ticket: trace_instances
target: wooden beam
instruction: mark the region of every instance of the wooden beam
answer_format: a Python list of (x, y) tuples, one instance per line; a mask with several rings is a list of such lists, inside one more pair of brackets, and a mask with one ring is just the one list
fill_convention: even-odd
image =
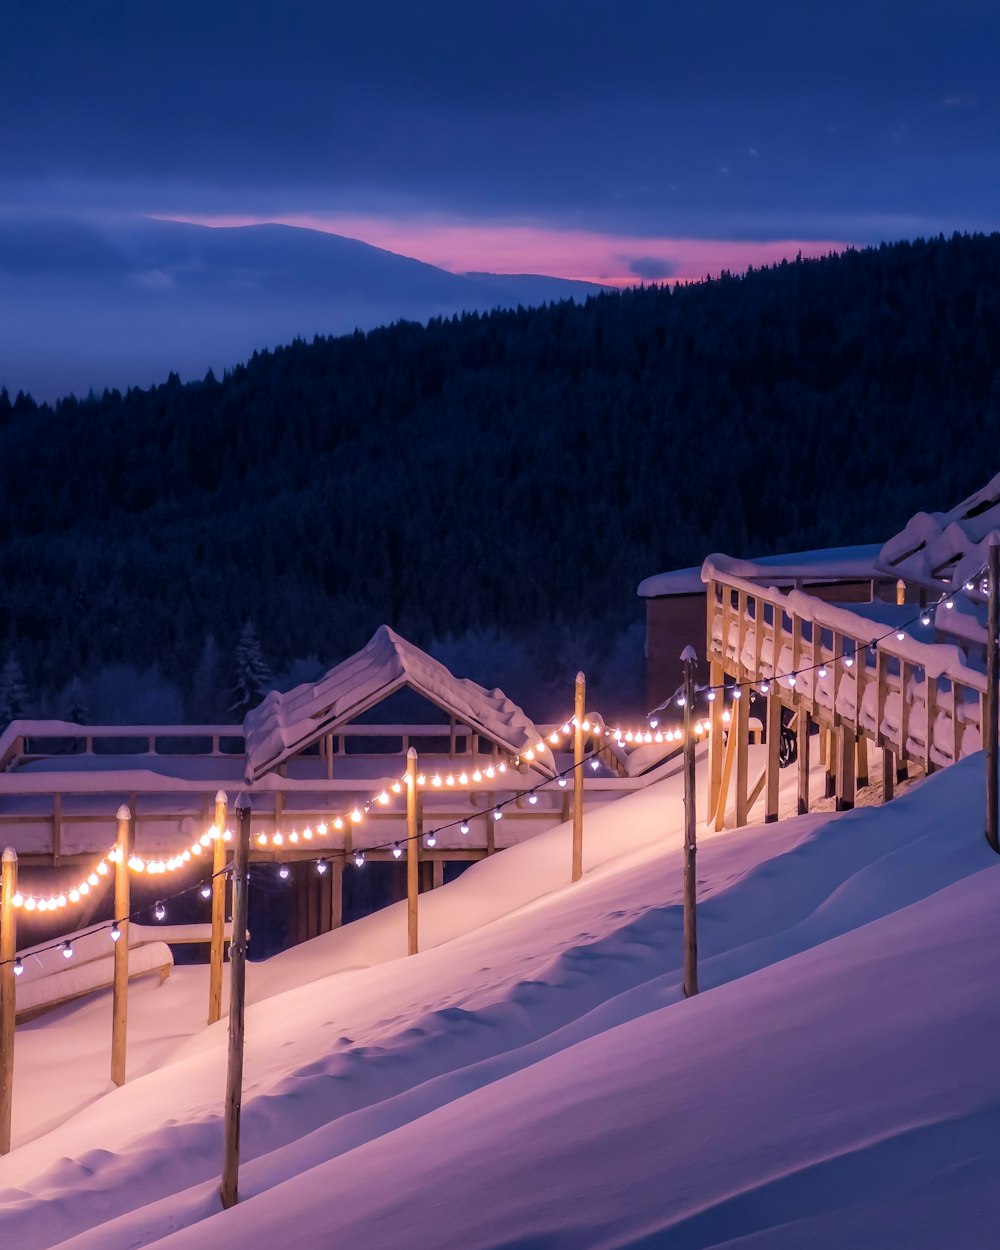
[(228, 818), (228, 798), (226, 792), (220, 789), (216, 794), (213, 829), (213, 864), (210, 965), (208, 1024), (213, 1024), (221, 1018), (224, 945), (226, 879), (225, 875), (226, 857), (226, 846), (225, 835)]
[(343, 888), (344, 862), (343, 858), (338, 856), (331, 861), (330, 870), (330, 914), (329, 919), (330, 929), (341, 928), (343, 921)]
[(801, 815), (809, 812), (811, 723), (804, 702), (800, 707), (798, 713), (797, 736), (797, 812)]
[(16, 1004), (14, 961), (16, 954), (16, 910), (13, 901), (17, 886), (17, 856), (13, 849), (5, 848), (2, 853), (2, 872), (0, 876), (0, 1156), (7, 1154), (11, 1148)]
[(892, 750), (885, 746), (882, 751), (883, 804), (893, 800), (894, 795), (896, 768), (895, 761)]
[(228, 1209), (237, 1203), (240, 1150), (240, 1128), (244, 1058), (246, 966), (251, 809), (249, 797), (243, 793), (236, 800), (237, 829), (233, 869), (233, 927), (230, 956), (230, 999), (227, 1078), (224, 1112), (225, 1126), (223, 1167), (220, 1194), (223, 1207)]
[(773, 678), (767, 698), (767, 745), (766, 770), (765, 823), (773, 823), (778, 820), (779, 804), (781, 717), (782, 709), (777, 680)]
[(869, 766), (867, 741), (859, 726), (856, 744), (856, 780), (859, 787), (867, 786), (869, 782)]
[(737, 746), (737, 717), (732, 717), (726, 743), (726, 748), (716, 808), (714, 812), (714, 827), (716, 832), (720, 832), (724, 827), (725, 814), (730, 783)]
[(119, 933), (114, 950), (114, 969), (111, 1080), (119, 1087), (125, 1082), (126, 1070), (128, 974), (130, 913), (130, 871), (129, 862), (132, 852), (133, 825), (131, 812), (127, 804), (118, 808), (115, 874), (115, 921)]
[(418, 952), (419, 848), (420, 840), (417, 817), (417, 750), (411, 746), (407, 753), (406, 787), (407, 877), (407, 953), (412, 956)]
[(444, 885), (444, 861), (442, 858), (435, 856), (432, 861), (432, 889), (436, 889)]
[(748, 784), (749, 709), (749, 688), (743, 690), (743, 696), (738, 700), (735, 730), (737, 736), (736, 747), (736, 827), (746, 826), (748, 814), (747, 790)]
[(583, 722), (585, 716), (586, 682), (584, 673), (578, 671), (575, 682), (574, 713), (574, 797), (573, 813), (571, 881), (576, 882), (582, 877), (583, 843), (583, 743), (584, 739)]
[(846, 811), (854, 807), (856, 794), (856, 749), (854, 728), (843, 720), (838, 732), (838, 757), (836, 799), (836, 811)]
[(716, 696), (710, 707), (710, 734), (708, 748), (708, 766), (706, 802), (707, 820), (710, 821), (717, 808), (722, 775), (724, 750), (723, 729), (724, 692), (721, 688), (724, 680), (724, 670), (720, 661), (712, 660), (709, 667), (710, 675), (710, 684)]

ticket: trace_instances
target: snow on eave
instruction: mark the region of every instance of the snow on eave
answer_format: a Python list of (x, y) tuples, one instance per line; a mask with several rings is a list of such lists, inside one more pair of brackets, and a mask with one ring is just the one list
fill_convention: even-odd
[[(525, 713), (499, 689), (487, 690), (471, 680), (456, 678), (446, 667), (383, 624), (360, 651), (332, 669), (317, 682), (304, 684), (285, 693), (271, 692), (244, 720), (243, 731), (246, 744), (246, 779), (250, 785), (327, 734), (350, 722), (400, 689), (407, 686), (487, 740), (514, 755), (520, 755), (544, 739)], [(555, 772), (548, 747), (533, 765), (548, 776)]]
[[(736, 559), (719, 555), (709, 557), (721, 567), (721, 561), (728, 560), (735, 574), (755, 581), (771, 579), (771, 584), (820, 583), (845, 580), (865, 580), (882, 576), (876, 568), (875, 561), (880, 549), (878, 544), (861, 545), (787, 553), (753, 559)], [(704, 593), (704, 580), (702, 566), (694, 566), (647, 577), (637, 587), (637, 596), (645, 598), (670, 597)]]
[(986, 566), (987, 548), (991, 533), (1000, 531), (1000, 473), (983, 487), (948, 512), (920, 512), (911, 517), (902, 530), (883, 545), (876, 563), (883, 572), (912, 583), (940, 591), (943, 585), (957, 585), (974, 578)]

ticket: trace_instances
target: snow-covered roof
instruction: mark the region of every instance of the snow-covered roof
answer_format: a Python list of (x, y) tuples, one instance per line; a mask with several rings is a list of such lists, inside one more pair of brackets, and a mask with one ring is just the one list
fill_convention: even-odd
[[(769, 585), (823, 582), (869, 578), (881, 576), (875, 563), (881, 549), (877, 543), (782, 554), (751, 559), (731, 561), (732, 572), (749, 580), (766, 580)], [(703, 593), (702, 565), (649, 576), (638, 585), (637, 594), (645, 599)]]
[[(316, 683), (303, 684), (286, 693), (272, 692), (245, 717), (243, 729), (246, 746), (246, 779), (251, 784), (338, 727), (343, 726), (405, 686), (413, 690), (480, 735), (515, 756), (538, 746), (543, 737), (523, 711), (499, 689), (488, 690), (469, 679), (456, 678), (446, 667), (383, 624), (362, 650), (335, 667)], [(548, 747), (532, 764), (549, 776), (555, 771)]]
[(1000, 473), (986, 485), (948, 512), (918, 513), (909, 520), (903, 530), (883, 545), (877, 560), (878, 568), (896, 577), (940, 591), (944, 585), (960, 586), (970, 581), (975, 582), (987, 563), (987, 547), (991, 533), (1000, 531)]

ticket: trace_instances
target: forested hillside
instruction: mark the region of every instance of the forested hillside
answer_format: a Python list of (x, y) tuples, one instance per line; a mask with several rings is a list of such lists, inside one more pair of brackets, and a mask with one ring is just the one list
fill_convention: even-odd
[(477, 315), (293, 345), (255, 358), (223, 378), (38, 406), (27, 397), (0, 396), (0, 642), (16, 653), (39, 702), (109, 662), (160, 667), (198, 715), (226, 710), (224, 675), (192, 688), (210, 634), (226, 658), (251, 617), (276, 668), (311, 654), (333, 664), (386, 621), (421, 645), (476, 630), (529, 641), (540, 652), (565, 631), (599, 649), (641, 615), (634, 587), (643, 576), (723, 550), (736, 554), (886, 538), (916, 509), (946, 508), (996, 471), (1000, 410), (1000, 234), (884, 246), (677, 288), (638, 289), (534, 310)]

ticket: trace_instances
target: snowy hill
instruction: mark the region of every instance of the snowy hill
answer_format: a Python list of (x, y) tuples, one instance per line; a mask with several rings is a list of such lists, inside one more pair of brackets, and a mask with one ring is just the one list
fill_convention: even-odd
[(583, 298), (602, 289), (595, 285), (536, 275), (456, 274), (355, 240), (309, 229), (273, 225), (218, 229), (170, 221), (135, 219), (104, 225), (63, 218), (23, 221), (0, 217), (0, 315), (6, 329), (0, 345), (0, 386), (30, 391), (38, 400), (163, 381), (172, 370), (185, 380), (202, 377), (211, 366), (218, 375), (262, 349), (321, 334), (344, 334), (404, 319), (420, 321), (461, 312)]
[(103, 1250), (152, 1245), (168, 1250), (347, 1245), (370, 1247), (541, 1248), (991, 1246), (1000, 1204), (990, 1177), (1000, 1151), (1000, 1077), (995, 1060), (1000, 1004), (995, 992), (1000, 876), (981, 835), (982, 757), (978, 755), (914, 787), (888, 806), (702, 836), (699, 853), (701, 996), (681, 998), (681, 813), (678, 777), (588, 814), (584, 881), (568, 886), (569, 830), (556, 829), (473, 867), (456, 882), (421, 899), (422, 955), (400, 959), (405, 918), (395, 906), (250, 969), (240, 1207), (217, 1213), (226, 1024), (204, 1029), (205, 970), (180, 968), (163, 987), (137, 987), (130, 1008), (130, 1082), (119, 1091), (107, 1087), (110, 1001), (104, 995), (18, 1030), (14, 1152), (0, 1163), (0, 1238), (5, 1245)]

